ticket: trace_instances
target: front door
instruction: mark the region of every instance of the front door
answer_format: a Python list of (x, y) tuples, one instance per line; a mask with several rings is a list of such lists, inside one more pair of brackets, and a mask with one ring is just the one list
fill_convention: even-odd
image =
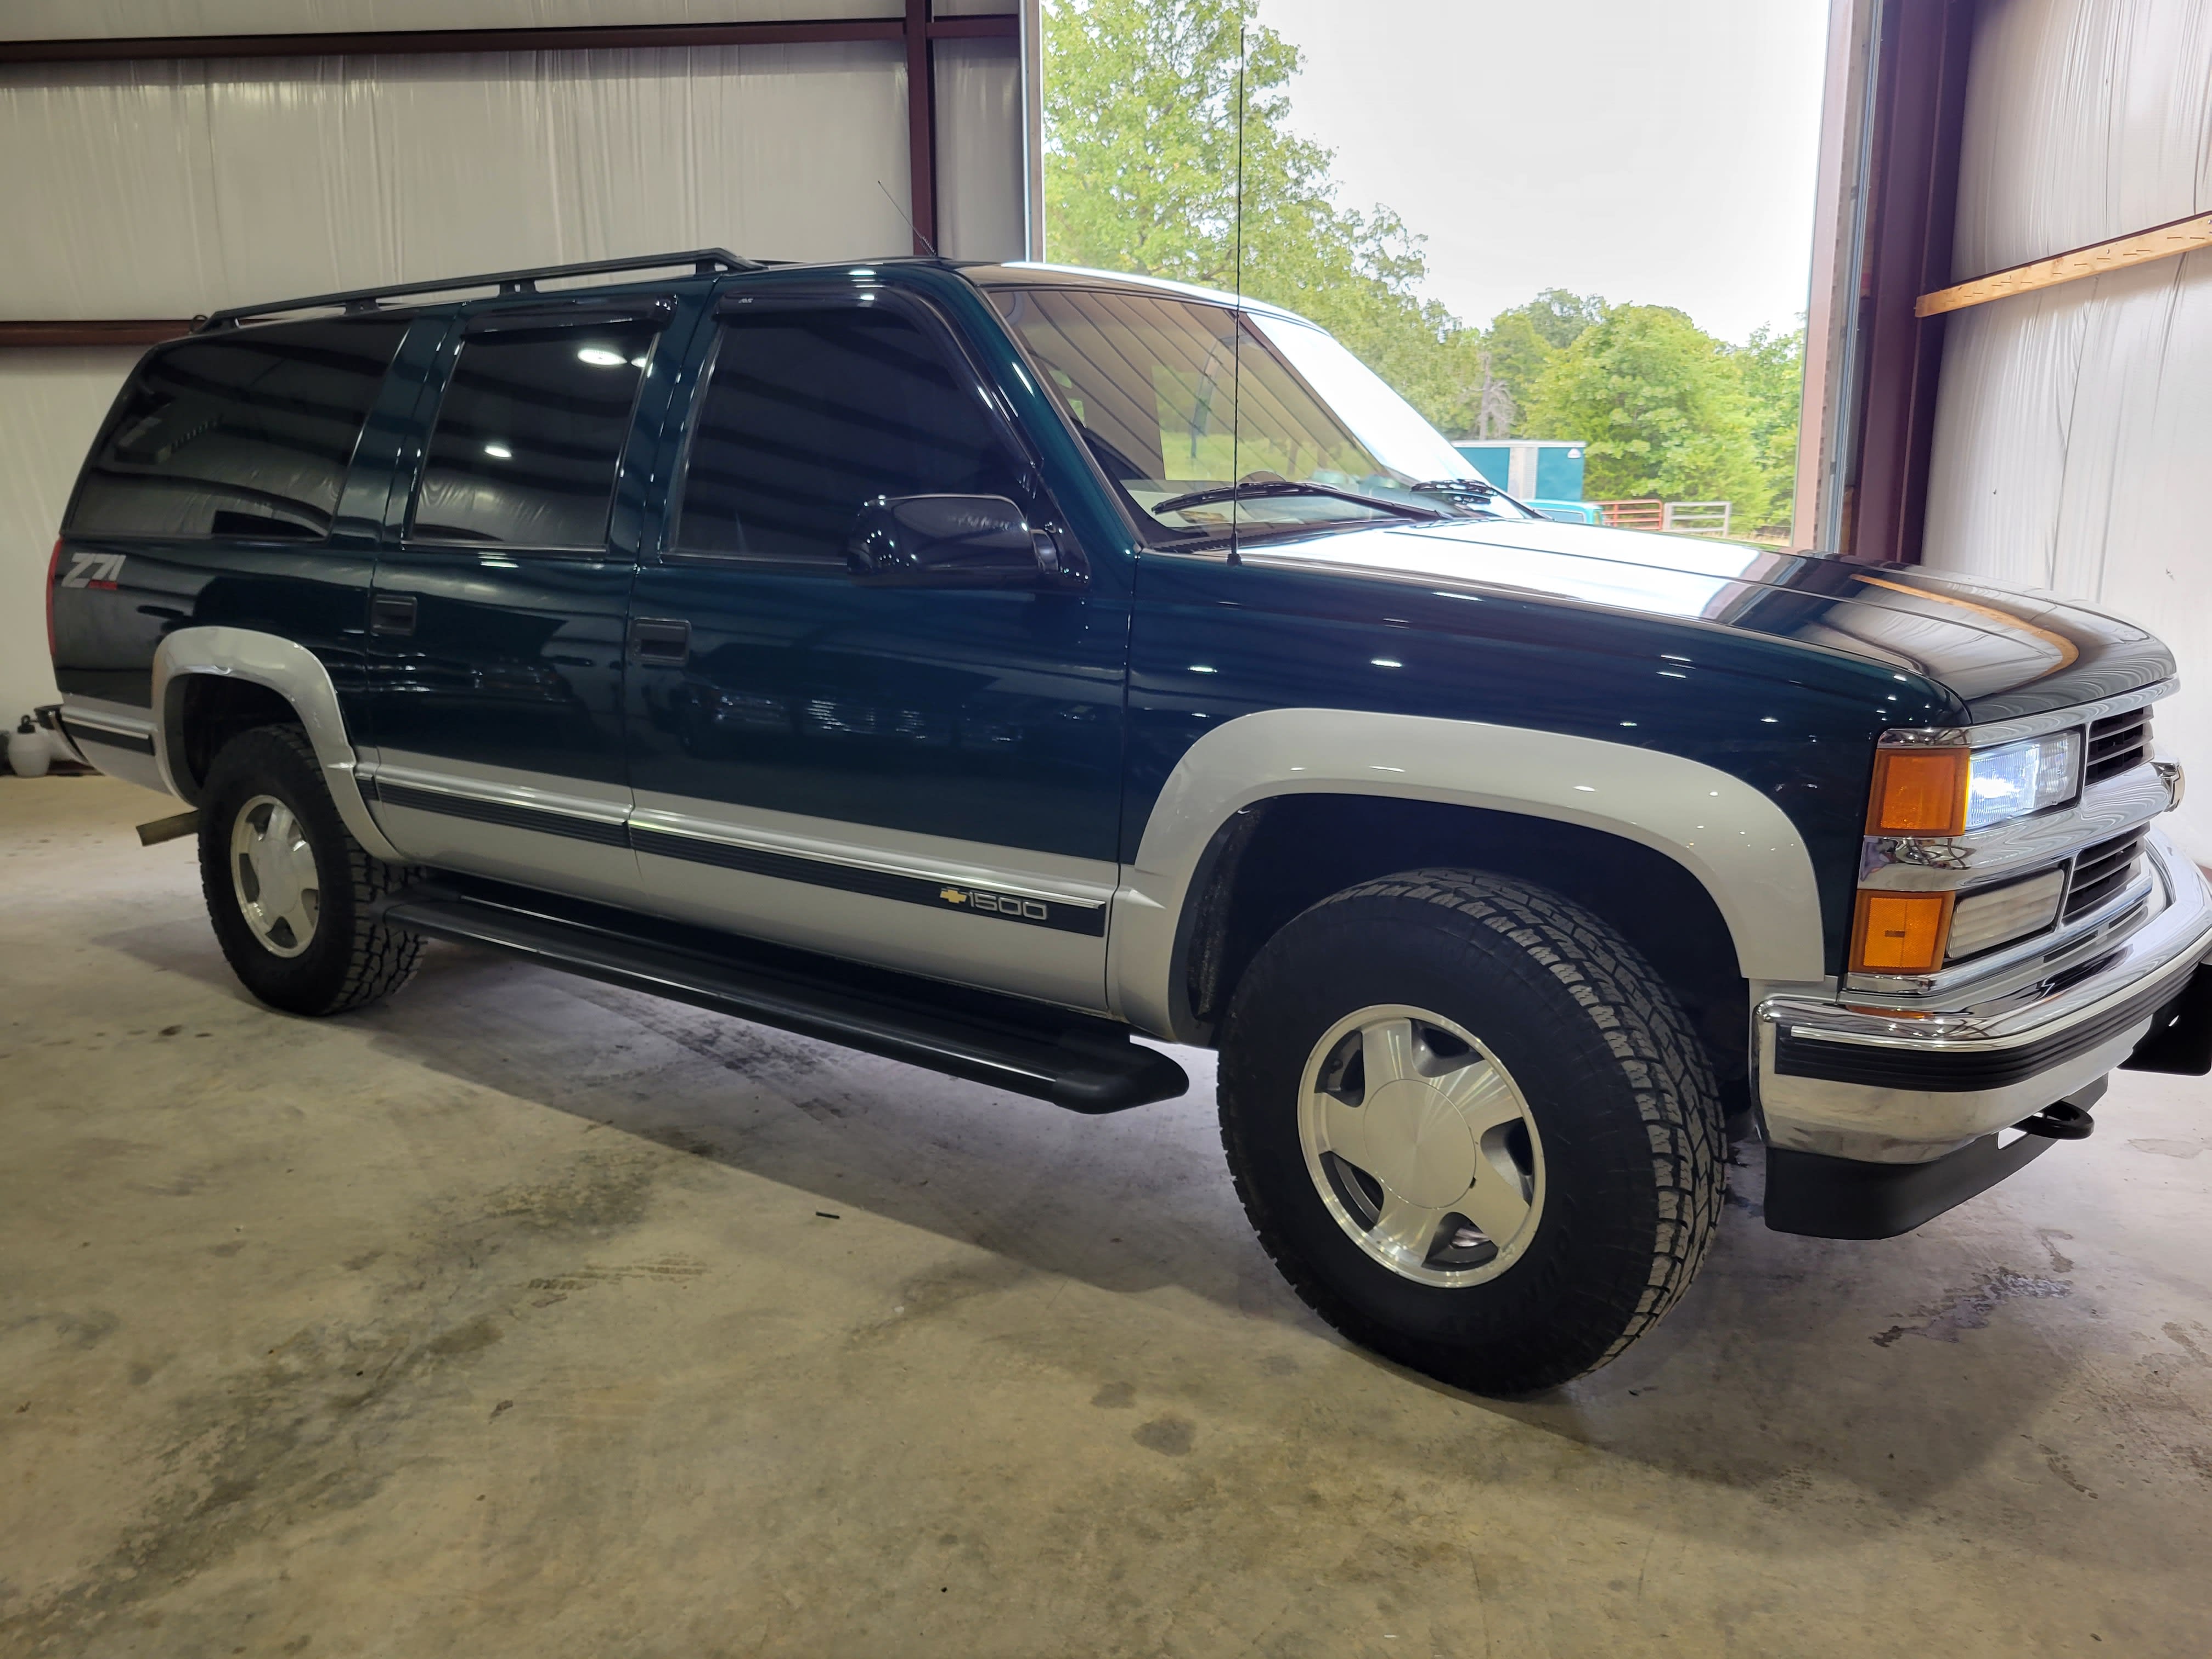
[(855, 288), (724, 299), (659, 556), (641, 562), (633, 599), (629, 738), (640, 877), (658, 908), (763, 937), (1084, 1007), (1103, 1006), (1108, 902), (1115, 884), (1127, 612), (1126, 571), (1098, 563), (1085, 587), (1067, 591), (870, 588), (848, 575), (845, 549), (859, 507), (878, 496), (954, 494), (1009, 496), (1040, 529), (1056, 525), (1054, 508), (1012, 431), (977, 390), (980, 376), (934, 313), (895, 292)]
[(402, 460), (371, 602), (374, 759), (365, 769), (379, 822), (402, 852), (432, 864), (617, 899), (634, 896), (637, 873), (624, 823), (629, 805), (621, 715), (625, 619), (635, 564), (636, 489), (618, 487), (647, 365), (670, 319), (666, 302), (485, 307), (459, 324), (441, 353), (443, 385), (427, 445)]

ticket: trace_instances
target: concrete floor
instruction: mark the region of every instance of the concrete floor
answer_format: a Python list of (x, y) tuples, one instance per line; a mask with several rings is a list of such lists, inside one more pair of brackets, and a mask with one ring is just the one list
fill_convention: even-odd
[(1189, 1099), (1098, 1121), (479, 955), (447, 948), (390, 1004), (329, 1023), (292, 1020), (250, 1003), (223, 966), (202, 915), (189, 843), (139, 850), (129, 830), (164, 802), (104, 779), (0, 781), (0, 1655), (956, 1656), (1256, 1655), (1470, 1659), (1472, 1656), (2201, 1654), (2212, 1648), (2212, 1091), (2198, 1080), (2120, 1078), (2090, 1144), (2059, 1147), (2008, 1187), (1901, 1241), (1837, 1246), (1765, 1232), (1747, 1168), (1704, 1279), (1658, 1335), (1609, 1370), (1538, 1403), (1505, 1406), (1459, 1395), (1348, 1348), (1291, 1300), (1251, 1239), (1221, 1166), (1202, 1055)]

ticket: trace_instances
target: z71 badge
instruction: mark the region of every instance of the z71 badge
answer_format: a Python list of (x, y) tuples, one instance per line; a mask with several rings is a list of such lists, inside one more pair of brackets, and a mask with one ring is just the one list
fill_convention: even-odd
[(126, 556), (119, 554), (76, 553), (71, 568), (61, 577), (59, 586), (115, 592), (118, 586)]

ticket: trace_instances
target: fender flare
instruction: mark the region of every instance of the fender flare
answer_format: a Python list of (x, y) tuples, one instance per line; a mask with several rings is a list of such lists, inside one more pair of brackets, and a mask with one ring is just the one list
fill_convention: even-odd
[(1594, 828), (1653, 849), (1682, 866), (1711, 897), (1735, 945), (1740, 970), (1747, 980), (1817, 982), (1826, 979), (1823, 921), (1812, 860), (1796, 826), (1778, 805), (1731, 774), (1680, 756), (1570, 734), (1443, 718), (1322, 708), (1278, 708), (1242, 716), (1215, 727), (1182, 755), (1153, 804), (1133, 863), (1125, 866), (1109, 930), (1109, 992), (1112, 1012), (1143, 1030), (1169, 1034), (1185, 1023), (1173, 981), (1182, 922), (1214, 835), (1238, 810), (1266, 799), (1293, 793), (1355, 794), (1465, 805)]
[(181, 748), (184, 678), (191, 675), (217, 675), (263, 686), (283, 698), (300, 716), (345, 827), (372, 856), (396, 863), (405, 858), (386, 837), (367, 807), (356, 775), (357, 755), (345, 726), (335, 686), (325, 665), (302, 645), (274, 634), (218, 625), (182, 629), (162, 638), (155, 653), (152, 684), (156, 766), (169, 792), (197, 805), (197, 790), (187, 769), (171, 758)]

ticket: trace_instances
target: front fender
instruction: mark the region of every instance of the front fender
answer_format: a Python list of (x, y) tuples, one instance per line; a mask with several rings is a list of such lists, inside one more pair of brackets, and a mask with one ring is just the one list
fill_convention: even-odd
[(1711, 897), (1734, 940), (1740, 971), (1747, 981), (1812, 982), (1825, 979), (1822, 918), (1813, 864), (1797, 829), (1778, 805), (1732, 775), (1686, 757), (1578, 736), (1442, 718), (1322, 708), (1284, 708), (1244, 715), (1214, 728), (1183, 754), (1154, 804), (1133, 865), (1125, 866), (1109, 931), (1109, 982), (1112, 1012), (1143, 1030), (1165, 1033), (1177, 1029), (1173, 982), (1178, 933), (1205, 852), (1220, 827), (1237, 811), (1263, 799), (1295, 793), (1355, 794), (1459, 805), (1586, 826), (1649, 847), (1681, 865)]

